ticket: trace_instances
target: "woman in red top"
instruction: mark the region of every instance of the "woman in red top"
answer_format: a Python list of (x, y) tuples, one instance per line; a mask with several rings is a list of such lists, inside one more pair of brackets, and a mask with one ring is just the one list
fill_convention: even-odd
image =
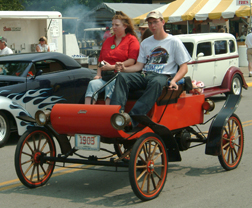
[[(128, 16), (122, 12), (117, 12), (112, 19), (112, 26), (114, 34), (112, 37), (107, 38), (103, 44), (98, 61), (98, 65), (97, 74), (94, 78), (94, 80), (90, 81), (85, 97), (85, 104), (90, 104), (93, 93), (103, 86), (107, 81), (103, 81), (101, 73), (103, 71), (115, 71), (115, 66), (116, 62), (123, 62), (125, 66), (130, 66), (136, 63), (139, 51), (139, 42), (135, 33), (134, 30), (133, 24)], [(110, 99), (114, 90), (115, 80), (105, 87), (105, 103), (108, 104), (110, 103)], [(100, 67), (100, 63), (103, 61), (105, 65)], [(94, 98), (95, 102), (97, 99), (97, 94)]]

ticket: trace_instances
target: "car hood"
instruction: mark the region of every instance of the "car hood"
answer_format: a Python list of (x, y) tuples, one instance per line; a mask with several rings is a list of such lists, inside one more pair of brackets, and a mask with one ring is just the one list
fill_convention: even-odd
[(0, 78), (0, 88), (2, 91), (2, 88), (7, 86), (14, 85), (20, 83), (24, 83), (26, 80), (26, 78), (22, 77), (17, 77), (11, 76), (1, 75)]

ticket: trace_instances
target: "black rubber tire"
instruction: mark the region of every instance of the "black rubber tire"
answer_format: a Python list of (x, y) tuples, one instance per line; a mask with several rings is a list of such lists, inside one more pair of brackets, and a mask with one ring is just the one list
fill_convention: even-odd
[(42, 153), (48, 156), (55, 157), (56, 153), (55, 144), (52, 137), (49, 132), (41, 128), (35, 127), (30, 129), (23, 134), (19, 140), (16, 148), (15, 155), (15, 167), (17, 175), (21, 182), (26, 186), (30, 188), (35, 188), (44, 185), (50, 178), (53, 172), (55, 166), (55, 162), (48, 161), (45, 163), (41, 163), (39, 157)]
[(10, 123), (8, 118), (4, 112), (0, 112), (0, 147), (3, 147), (7, 142), (10, 136)]
[(218, 156), (219, 161), (222, 166), (225, 170), (232, 170), (238, 167), (242, 157), (244, 146), (244, 137), (242, 125), (240, 120), (237, 115), (233, 114), (234, 115), (231, 115), (227, 122), (226, 126), (224, 126), (222, 130), (221, 149), (221, 155)]
[(226, 93), (226, 96), (230, 95), (228, 94), (241, 95), (242, 93), (242, 84), (243, 86), (242, 80), (240, 76), (241, 75), (235, 74), (233, 77), (231, 84), (231, 87), (230, 92)]
[(129, 177), (131, 186), (133, 190), (137, 197), (143, 201), (151, 200), (155, 198), (159, 195), (163, 188), (165, 184), (167, 175), (168, 165), (168, 160), (167, 151), (164, 143), (161, 138), (157, 135), (153, 133), (148, 133), (141, 136), (135, 143), (132, 149), (130, 157), (129, 168)]

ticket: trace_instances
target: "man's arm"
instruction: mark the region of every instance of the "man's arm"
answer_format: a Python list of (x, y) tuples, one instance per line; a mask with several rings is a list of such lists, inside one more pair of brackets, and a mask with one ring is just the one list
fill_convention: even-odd
[(178, 71), (172, 80), (171, 80), (169, 88), (172, 89), (172, 88), (176, 90), (178, 90), (178, 85), (175, 83), (177, 82), (184, 77), (188, 70), (188, 68), (187, 63), (183, 63), (185, 64), (180, 65), (180, 67)]
[[(116, 66), (115, 65), (111, 65), (107, 62), (104, 60), (102, 61), (106, 64), (105, 65), (101, 67), (102, 72), (103, 71), (107, 71), (116, 70)], [(126, 60), (127, 61), (121, 62), (124, 66), (130, 66), (134, 64), (135, 63), (135, 59), (130, 58)]]
[(144, 63), (138, 62), (134, 65), (127, 67), (124, 66), (124, 63), (120, 62), (117, 62), (116, 65), (116, 70), (122, 72), (131, 73), (141, 71), (143, 69)]

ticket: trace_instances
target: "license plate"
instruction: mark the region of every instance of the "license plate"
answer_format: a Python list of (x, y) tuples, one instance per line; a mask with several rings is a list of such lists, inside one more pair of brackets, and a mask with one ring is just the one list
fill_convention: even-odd
[(95, 135), (79, 134), (75, 134), (75, 144), (76, 148), (86, 150), (99, 151), (100, 149), (100, 137), (99, 135)]

